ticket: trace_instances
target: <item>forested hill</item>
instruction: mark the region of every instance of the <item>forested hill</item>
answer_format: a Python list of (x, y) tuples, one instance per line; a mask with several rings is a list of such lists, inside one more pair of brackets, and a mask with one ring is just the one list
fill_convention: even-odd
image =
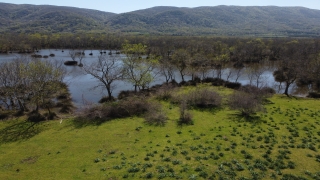
[(0, 31), (3, 32), (54, 32), (95, 32), (118, 31), (139, 34), (155, 34), (178, 35), (207, 35), (230, 36), (266, 36), (270, 37), (285, 36), (320, 36), (320, 10), (316, 10), (300, 7), (252, 6), (248, 7), (238, 6), (225, 6), (205, 7), (189, 8), (167, 7), (163, 6), (119, 14), (86, 9), (68, 7), (52, 6), (26, 5), (19, 5), (0, 3)]
[(214, 7), (182, 8), (172, 7), (158, 7), (126, 13), (115, 16), (110, 19), (107, 24), (117, 29), (121, 29), (122, 31), (143, 32), (163, 33), (168, 34), (179, 34), (183, 35), (190, 34), (206, 34), (235, 36), (239, 35), (260, 36), (320, 36), (320, 10), (314, 10), (301, 7), (287, 7), (265, 6), (261, 7), (221, 6), (216, 6)]
[(68, 7), (45, 5), (20, 5), (4, 3), (0, 3), (0, 32), (20, 32), (24, 33), (45, 32), (55, 33), (60, 32), (82, 32), (102, 30), (106, 29), (104, 22), (110, 17), (111, 17), (117, 14), (113, 13), (105, 12), (95, 10), (85, 9), (80, 8)]

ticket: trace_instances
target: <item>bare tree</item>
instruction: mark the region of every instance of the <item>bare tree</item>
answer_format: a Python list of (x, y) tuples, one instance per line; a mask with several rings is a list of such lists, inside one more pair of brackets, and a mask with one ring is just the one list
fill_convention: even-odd
[(235, 82), (238, 82), (238, 80), (242, 74), (242, 72), (243, 68), (236, 68), (232, 70), (236, 71), (235, 72)]
[(250, 85), (254, 85), (259, 88), (260, 88), (266, 85), (266, 76), (265, 78), (264, 74), (268, 69), (268, 67), (264, 65), (255, 65), (251, 67), (249, 67), (246, 69)]
[(79, 51), (73, 50), (69, 50), (69, 54), (72, 60), (71, 62), (67, 61), (68, 62), (70, 63), (68, 64), (75, 65), (78, 63), (79, 60), (79, 66), (81, 67), (83, 66), (82, 61), (85, 55), (84, 50), (77, 50)]
[(119, 60), (120, 57), (117, 55), (108, 56), (104, 54), (103, 54), (98, 57), (97, 61), (93, 62), (89, 65), (85, 65), (81, 68), (88, 74), (89, 74), (99, 81), (99, 85), (94, 88), (99, 87), (105, 87), (108, 93), (108, 97), (110, 101), (112, 98), (112, 92), (115, 87), (114, 82), (122, 79), (122, 68), (121, 63)]
[(162, 59), (158, 66), (160, 75), (164, 76), (167, 84), (169, 83), (169, 81), (174, 79), (174, 68), (170, 63), (168, 60), (164, 59)]

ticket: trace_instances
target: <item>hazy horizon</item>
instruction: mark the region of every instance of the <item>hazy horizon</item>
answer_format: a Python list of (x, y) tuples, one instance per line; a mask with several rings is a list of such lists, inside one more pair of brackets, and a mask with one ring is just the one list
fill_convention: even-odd
[(159, 2), (155, 2), (144, 0), (128, 1), (130, 0), (119, 0), (115, 3), (109, 3), (103, 2), (96, 0), (91, 0), (89, 4), (88, 1), (76, 1), (58, 0), (54, 1), (36, 0), (27, 0), (29, 1), (21, 0), (4, 0), (3, 3), (19, 4), (42, 5), (66, 6), (73, 7), (90, 9), (119, 14), (138, 10), (146, 9), (159, 6), (166, 6), (181, 7), (192, 8), (206, 6), (218, 6), (222, 5), (231, 6), (268, 6), (291, 7), (303, 7), (311, 9), (315, 9), (320, 10), (320, 4), (313, 0), (307, 0), (299, 2), (294, 2), (287, 0), (280, 1), (270, 0), (269, 1), (265, 0), (260, 1), (246, 0), (241, 1), (231, 0), (227, 1), (219, 0), (213, 2), (208, 0), (188, 1), (184, 1), (180, 0), (172, 1), (166, 0)]

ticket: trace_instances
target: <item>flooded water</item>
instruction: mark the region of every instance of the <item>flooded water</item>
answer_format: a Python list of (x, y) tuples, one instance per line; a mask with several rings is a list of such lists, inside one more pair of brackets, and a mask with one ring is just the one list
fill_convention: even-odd
[[(95, 88), (100, 83), (90, 75), (84, 73), (79, 66), (65, 66), (67, 72), (67, 76), (63, 81), (69, 85), (69, 89), (71, 93), (73, 101), (76, 106), (80, 106), (86, 103), (95, 103), (100, 100), (102, 96), (107, 96), (107, 93), (104, 88)], [(64, 50), (64, 52), (61, 50), (48, 49), (44, 50), (40, 50), (37, 54), (44, 55), (56, 54), (54, 57), (40, 58), (44, 60), (55, 61), (63, 62), (72, 60), (68, 50)], [(265, 70), (261, 77), (261, 81), (259, 86), (265, 86), (274, 87), (275, 83), (272, 74), (272, 70)], [(85, 64), (93, 62), (97, 60), (100, 54), (100, 50), (86, 50), (84, 58), (82, 59), (82, 63)], [(121, 90), (132, 90), (134, 89), (133, 85), (123, 81), (118, 81), (114, 83), (117, 85), (113, 91), (113, 96), (117, 96)], [(21, 56), (20, 54), (13, 53), (11, 54), (0, 54), (0, 63), (12, 60)], [(244, 69), (239, 77), (238, 81), (244, 85), (246, 84), (250, 84), (249, 76), (246, 74), (246, 70)], [(229, 68), (223, 70), (222, 79), (226, 80), (230, 71), (234, 71), (233, 69), (227, 69)], [(158, 76), (152, 84), (161, 84), (166, 80), (162, 77)], [(236, 77), (234, 72), (228, 79), (230, 81), (235, 81)], [(179, 76), (177, 72), (175, 75), (175, 79), (177, 82), (181, 81), (180, 74)], [(208, 72), (208, 77), (215, 77), (215, 71)], [(191, 79), (191, 76), (185, 76), (185, 80), (187, 81)], [(251, 82), (254, 86), (257, 83), (253, 81)], [(107, 56), (110, 51), (108, 49), (106, 52)], [(23, 56), (31, 56), (31, 54), (26, 54)], [(116, 51), (111, 51), (114, 56)], [(124, 55), (120, 55), (119, 60)], [(92, 55), (88, 54), (92, 53)]]

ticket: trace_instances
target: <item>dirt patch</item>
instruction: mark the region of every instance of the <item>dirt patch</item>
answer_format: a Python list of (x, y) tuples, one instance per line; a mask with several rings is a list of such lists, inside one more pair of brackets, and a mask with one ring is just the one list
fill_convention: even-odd
[(20, 162), (26, 164), (32, 164), (36, 163), (39, 157), (40, 156), (32, 156), (34, 157), (29, 157), (21, 160)]

